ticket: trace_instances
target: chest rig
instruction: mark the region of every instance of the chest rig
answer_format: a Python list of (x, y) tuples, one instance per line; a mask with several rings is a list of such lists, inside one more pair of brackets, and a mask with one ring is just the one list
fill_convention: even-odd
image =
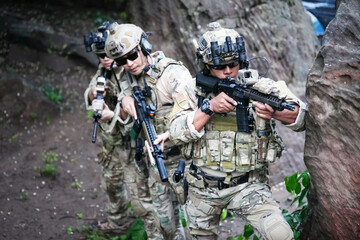
[[(169, 102), (160, 102), (159, 98), (159, 94), (157, 83), (160, 78), (164, 77), (163, 74), (167, 68), (171, 65), (182, 65), (182, 63), (169, 58), (163, 58), (160, 56), (155, 59), (155, 64), (150, 65), (150, 69), (146, 72), (143, 79), (139, 80), (138, 85), (139, 83), (140, 88), (148, 92), (146, 100), (147, 104), (152, 104), (155, 108), (155, 112), (153, 121), (155, 129), (157, 134), (165, 133), (169, 129), (168, 122), (168, 114), (172, 111), (174, 103), (173, 101)], [(170, 165), (177, 162), (177, 160), (180, 156), (180, 149), (174, 145), (172, 141), (165, 141), (163, 154), (164, 153), (165, 165)]]
[[(245, 126), (246, 131), (239, 131), (236, 111), (230, 112), (225, 116), (218, 114), (214, 114), (205, 126), (205, 135), (200, 140), (195, 147), (193, 154), (193, 164), (198, 167), (202, 167), (227, 173), (245, 173), (254, 170), (262, 170), (267, 169), (268, 163), (274, 162), (276, 157), (280, 157), (285, 145), (275, 130), (275, 120), (266, 120), (256, 117), (255, 113), (251, 107), (251, 103), (247, 103), (246, 109), (248, 120), (248, 126)], [(206, 96), (197, 88), (197, 93), (201, 96)], [(214, 96), (207, 95), (206, 97), (210, 98)]]

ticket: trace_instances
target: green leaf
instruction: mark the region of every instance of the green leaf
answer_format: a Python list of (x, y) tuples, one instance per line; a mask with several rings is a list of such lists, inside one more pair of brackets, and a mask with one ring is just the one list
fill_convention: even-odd
[(241, 235), (239, 235), (236, 240), (243, 240), (243, 236)]
[(306, 188), (308, 188), (310, 183), (310, 177), (308, 173), (308, 171), (305, 171), (301, 174), (302, 178), (302, 185)]
[(299, 239), (300, 235), (300, 232), (296, 230), (294, 230), (294, 238), (295, 240)]
[(282, 209), (282, 214), (284, 214), (288, 213), (288, 210), (284, 209)]
[(299, 198), (299, 196), (298, 196), (294, 198), (290, 205), (291, 207)]
[(83, 218), (83, 214), (82, 213), (78, 213), (76, 214), (78, 218), (78, 219), (82, 219)]
[(66, 228), (66, 232), (69, 234), (73, 234), (73, 230), (72, 226), (69, 226)]
[(221, 219), (224, 220), (227, 216), (227, 209), (223, 209), (222, 213), (221, 214)]
[(186, 227), (187, 225), (185, 217), (184, 211), (181, 205), (180, 208), (180, 219), (183, 227)]
[(244, 227), (244, 234), (243, 234), (245, 238), (245, 239), (249, 239), (249, 238), (254, 232), (254, 231), (250, 225), (248, 224), (247, 223)]
[(296, 184), (295, 193), (298, 194), (301, 192), (301, 184), (299, 183)]
[(259, 238), (255, 235), (254, 234), (253, 240), (259, 240)]

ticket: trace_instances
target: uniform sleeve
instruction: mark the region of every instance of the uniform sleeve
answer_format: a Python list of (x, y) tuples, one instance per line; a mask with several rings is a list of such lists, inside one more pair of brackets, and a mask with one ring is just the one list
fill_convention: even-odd
[(194, 118), (195, 112), (197, 109), (197, 98), (195, 92), (195, 79), (191, 77), (189, 71), (183, 66), (178, 66), (174, 65), (172, 71), (165, 71), (164, 74), (169, 74), (170, 84), (170, 89), (167, 91), (170, 92), (174, 103), (172, 111), (169, 114), (168, 119), (170, 138), (176, 144), (180, 144), (192, 142), (198, 140), (204, 133), (204, 129), (200, 132), (196, 131), (192, 123)]
[(285, 125), (283, 125), (297, 132), (305, 130), (305, 116), (308, 108), (306, 104), (293, 94), (291, 90), (289, 89), (284, 81), (278, 81), (276, 82), (275, 83), (277, 88), (279, 89), (280, 95), (286, 96), (285, 98), (287, 102), (291, 104), (295, 104), (299, 106), (299, 112), (295, 122), (291, 124)]

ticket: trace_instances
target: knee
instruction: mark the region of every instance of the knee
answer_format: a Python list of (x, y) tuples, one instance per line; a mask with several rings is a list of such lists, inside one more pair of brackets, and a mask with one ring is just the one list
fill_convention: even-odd
[(281, 214), (281, 213), (277, 212), (273, 212), (271, 213), (265, 214), (260, 218), (259, 225), (262, 233), (265, 237), (266, 239), (271, 240), (289, 240), (293, 239), (293, 233), (289, 225)]

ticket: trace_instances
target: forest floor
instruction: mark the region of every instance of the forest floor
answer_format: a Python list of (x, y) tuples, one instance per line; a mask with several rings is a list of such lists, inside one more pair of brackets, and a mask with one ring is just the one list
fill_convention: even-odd
[[(91, 77), (95, 72), (95, 68), (78, 60), (74, 61), (52, 54), (47, 50), (43, 52), (29, 48), (17, 42), (13, 42), (3, 30), (1, 43), (0, 68), (1, 83), (0, 88), (0, 122), (2, 127), (0, 131), (0, 185), (0, 239), (86, 239), (85, 234), (75, 230), (97, 219), (105, 219), (106, 196), (100, 186), (101, 168), (96, 162), (96, 155), (101, 145), (100, 138), (95, 144), (91, 143), (93, 121), (85, 109), (83, 94)], [(93, 12), (85, 11), (80, 15), (77, 9), (59, 9), (54, 7), (50, 9), (45, 6), (31, 7), (23, 3), (5, 5), (1, 10), (2, 18), (8, 14), (33, 23), (41, 23), (51, 25), (55, 31), (79, 37), (96, 29)], [(220, 239), (236, 235), (242, 232), (242, 224), (239, 218), (222, 222)], [(62, 99), (57, 105), (40, 96), (45, 82), (55, 89), (58, 88)], [(290, 201), (284, 186), (280, 184), (273, 188), (275, 197), (282, 207), (288, 207)], [(54, 170), (50, 173), (56, 173), (56, 177), (47, 177), (39, 172), (45, 170), (45, 160), (53, 162)], [(31, 91), (24, 89), (30, 85)], [(9, 78), (15, 80), (9, 83)]]

